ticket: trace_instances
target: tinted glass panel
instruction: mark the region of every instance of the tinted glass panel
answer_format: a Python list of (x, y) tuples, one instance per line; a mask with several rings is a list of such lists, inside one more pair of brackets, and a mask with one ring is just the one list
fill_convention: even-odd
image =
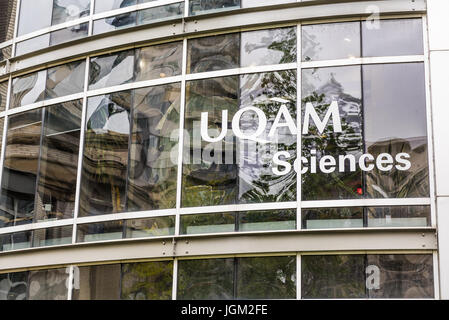
[(82, 184), (80, 200), (80, 216), (103, 214), (123, 211), (125, 207), (126, 194), (125, 190), (127, 177), (128, 151), (130, 128), (130, 113), (131, 95), (130, 91), (126, 91), (103, 96), (88, 98), (87, 119), (82, 172)]
[(55, 245), (72, 244), (72, 232), (73, 226), (65, 226), (61, 227), (43, 229), (33, 230), (33, 247), (51, 246)]
[(87, 37), (88, 33), (89, 24), (87, 23), (77, 25), (73, 26), (52, 32), (51, 31), (50, 41), (50, 45), (55, 45), (82, 38)]
[(46, 82), (46, 70), (19, 77), (13, 79), (12, 86), (11, 99), (10, 108), (14, 108), (25, 105), (34, 103), (40, 101), (44, 99), (44, 94)]
[(16, 46), (15, 56), (19, 56), (22, 55), (48, 47), (50, 43), (50, 33), (49, 33), (42, 35), (17, 43)]
[[(8, 81), (6, 81), (0, 83), (0, 112), (4, 111), (6, 109), (6, 105), (7, 101), (6, 102), (8, 90)], [(3, 129), (3, 126), (2, 127)]]
[(106, 32), (125, 28), (137, 25), (136, 24), (137, 14), (136, 12), (132, 12), (114, 16), (103, 19), (95, 20), (93, 26), (93, 34), (100, 34)]
[[(53, 3), (52, 21), (52, 25), (54, 25), (77, 19), (83, 17), (88, 16), (90, 12), (90, 4), (91, 0), (54, 0)], [(98, 2), (102, 2), (101, 0)]]
[(366, 21), (362, 22), (363, 55), (368, 57), (377, 56), (412, 55), (420, 55), (424, 53), (423, 46), (423, 32), (421, 19), (398, 19), (396, 20), (384, 20)]
[(171, 300), (172, 296), (173, 270), (173, 261), (162, 261), (160, 262), (137, 263), (123, 264), (122, 268), (121, 298), (127, 300)]
[(46, 89), (45, 99), (55, 98), (67, 95), (83, 92), (85, 73), (85, 62), (84, 60), (51, 68), (47, 70)]
[(175, 42), (166, 44), (147, 47), (136, 50), (136, 62), (135, 81), (148, 80), (180, 75), (181, 74), (182, 60), (182, 42)]
[(241, 35), (241, 67), (264, 65), (287, 63), (296, 62), (296, 41), (297, 37), (296, 32), (296, 28), (282, 28), (248, 32), (243, 32)]
[(212, 71), (235, 68), (240, 67), (240, 34), (238, 33), (221, 35), (188, 40), (187, 66), (187, 73), (192, 73)]
[(95, 13), (98, 13), (115, 9), (123, 8), (128, 6), (135, 5), (137, 1), (135, 0), (102, 0), (98, 1), (95, 1)]
[(120, 299), (120, 290), (121, 268), (120, 264), (114, 264), (112, 265), (101, 265), (97, 266), (75, 267), (74, 270), (74, 284), (72, 296), (72, 300), (116, 300)]
[(143, 10), (137, 12), (137, 24), (140, 25), (150, 23), (158, 22), (183, 17), (184, 2), (178, 3), (169, 5), (150, 8)]
[(123, 221), (109, 221), (109, 222), (85, 224), (78, 225), (77, 234), (77, 242), (85, 242), (102, 241), (118, 239), (122, 239), (123, 233)]
[(301, 39), (302, 43), (302, 61), (319, 60), (344, 59), (355, 57), (360, 57), (360, 22), (347, 22), (343, 23), (320, 24), (314, 25), (306, 25), (302, 26), (302, 35)]
[(184, 300), (204, 300), (208, 299), (212, 300), (233, 299), (234, 267), (234, 258), (227, 259), (188, 260), (178, 261), (178, 286), (177, 299)]
[(18, 272), (12, 273), (0, 274), (0, 300), (25, 300), (27, 295), (28, 287), (28, 272)]
[(89, 90), (96, 89), (127, 83), (133, 80), (134, 64), (134, 50), (129, 50), (127, 51), (122, 51), (118, 53), (96, 57), (91, 59), (90, 63), (89, 80)]
[(0, 235), (0, 251), (5, 251), (22, 249), (31, 247), (32, 235), (32, 231), (26, 231), (24, 232), (19, 232), (11, 234), (6, 234)]
[[(360, 167), (356, 165), (363, 152), (361, 84), (361, 72), (359, 66), (350, 66), (346, 67), (339, 67), (308, 69), (302, 71), (302, 109), (304, 128), (308, 133), (302, 135), (302, 157), (303, 169), (308, 171), (302, 175), (302, 190), (303, 200), (357, 198), (363, 194), (362, 183), (362, 173)], [(331, 121), (320, 131), (315, 122), (310, 118), (313, 111), (321, 119), (325, 120), (325, 116), (331, 109), (331, 105), (337, 103), (341, 124), (341, 132), (335, 132)], [(329, 157), (333, 157), (335, 162), (333, 168), (328, 167), (324, 165)], [(307, 113), (308, 118), (304, 119)]]
[(29, 275), (29, 283), (28, 300), (67, 300), (67, 286), (68, 272), (69, 268), (60, 268), (62, 269), (43, 270), (35, 271), (31, 271)]
[(360, 228), (364, 226), (363, 217), (363, 208), (321, 208), (317, 209), (303, 209), (302, 211), (303, 229), (316, 229), (339, 228)]
[(173, 159), (172, 153), (177, 154), (178, 143), (180, 95), (181, 89), (179, 83), (134, 90), (134, 98), (132, 140), (130, 155), (128, 196), (128, 210), (144, 210), (174, 208), (176, 204), (177, 159)]
[(191, 15), (204, 14), (222, 11), (225, 10), (240, 8), (240, 0), (210, 0), (206, 1), (198, 0), (190, 0), (189, 3), (190, 7), (189, 14)]
[(53, 0), (21, 0), (19, 19), (18, 26), (18, 36), (19, 36), (47, 27), (51, 25), (53, 2)]
[(0, 203), (0, 226), (7, 226), (31, 223), (34, 213), (34, 204), (36, 188), (36, 178), (38, 170), (38, 162), (41, 131), (42, 115), (42, 109), (32, 111), (8, 117), (8, 127), (7, 142), (2, 179), (2, 191)]
[(40, 170), (37, 193), (38, 201), (35, 218), (37, 220), (72, 218), (74, 212), (78, 158), (80, 138), (80, 128), (82, 108), (82, 100), (77, 100), (68, 102), (45, 108), (44, 125), (40, 158)]
[[(429, 193), (428, 174), (426, 108), (424, 67), (422, 63), (407, 63), (403, 64), (363, 65), (364, 119), (364, 134), (366, 142), (366, 151), (371, 154), (377, 159), (380, 154), (385, 153), (389, 154), (384, 159), (387, 163), (383, 163), (383, 168), (390, 168), (391, 170), (380, 170), (379, 164), (367, 174), (367, 192), (370, 197), (383, 198), (428, 197)], [(398, 162), (398, 155), (403, 153), (409, 154), (408, 160), (406, 155), (401, 158), (409, 161), (412, 166), (405, 171), (406, 164)]]
[(289, 230), (296, 229), (296, 209), (292, 210), (263, 211), (258, 211), (238, 212), (237, 214), (239, 223), (238, 230), (243, 232), (246, 231), (278, 230)]
[(289, 257), (269, 257), (243, 258), (237, 259), (237, 299), (296, 299), (296, 255)]
[[(17, 0), (4, 0), (0, 2), (0, 12), (2, 12), (0, 19), (0, 43), (7, 41), (13, 38), (14, 34), (17, 6)], [(1, 52), (0, 55), (1, 58)]]
[(394, 207), (377, 207), (367, 208), (367, 215), (368, 227), (423, 227), (430, 226), (430, 206), (396, 206)]
[(170, 216), (168, 217), (158, 217), (141, 219), (127, 220), (126, 223), (126, 238), (135, 238), (146, 237), (163, 236), (174, 235), (175, 231), (175, 216)]
[(213, 233), (230, 232), (234, 232), (236, 228), (235, 217), (235, 213), (208, 213), (210, 214), (190, 215), (181, 216), (181, 234), (192, 234)]

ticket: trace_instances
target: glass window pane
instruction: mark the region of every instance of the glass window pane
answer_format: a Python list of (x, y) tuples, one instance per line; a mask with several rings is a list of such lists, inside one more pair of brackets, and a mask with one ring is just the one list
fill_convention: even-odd
[[(5, 111), (6, 108), (8, 88), (8, 81), (6, 81), (0, 83), (0, 112)], [(3, 126), (2, 127), (3, 129)]]
[(84, 88), (85, 68), (85, 60), (81, 60), (83, 61), (78, 61), (51, 68), (47, 70), (46, 91), (45, 98), (48, 99), (60, 97), (77, 93), (83, 92)]
[(258, 211), (238, 212), (237, 214), (239, 223), (238, 230), (242, 232), (249, 231), (277, 230), (292, 230), (296, 229), (296, 208), (291, 210), (263, 211)]
[(173, 272), (173, 261), (158, 261), (160, 262), (137, 263), (122, 264), (121, 297), (121, 298), (127, 300), (171, 300), (172, 296)]
[(0, 227), (31, 223), (34, 215), (34, 204), (36, 188), (36, 180), (38, 168), (39, 148), (40, 144), (42, 117), (42, 110), (39, 109), (8, 117), (8, 132), (6, 140), (7, 141), (2, 179), (2, 192), (0, 202)]
[(73, 226), (66, 226), (62, 227), (59, 227), (43, 229), (33, 230), (33, 247), (38, 247), (59, 245), (70, 244), (72, 243), (72, 232)]
[(106, 18), (97, 20), (94, 21), (93, 26), (93, 35), (104, 33), (110, 31), (122, 29), (134, 26), (136, 25), (137, 13), (135, 12), (127, 13)]
[(12, 86), (11, 99), (10, 108), (14, 108), (30, 104), (44, 100), (44, 95), (46, 79), (46, 70), (19, 77), (13, 79)]
[(226, 300), (233, 299), (234, 281), (234, 258), (228, 258), (226, 259), (187, 260), (180, 260), (178, 263), (178, 270), (177, 299), (182, 300)]
[(63, 23), (69, 21), (75, 20), (82, 17), (89, 16), (90, 12), (90, 4), (91, 0), (54, 0), (53, 3), (52, 21), (52, 25)]
[[(0, 43), (10, 40), (14, 37), (14, 32), (18, 0), (2, 0), (1, 3), (1, 8), (2, 14), (0, 18)], [(1, 52), (0, 55), (1, 58)]]
[(77, 242), (85, 242), (104, 241), (109, 240), (122, 239), (123, 233), (123, 223), (120, 219), (120, 221), (113, 221), (98, 223), (84, 224), (78, 225), (77, 234)]
[(360, 49), (360, 22), (347, 22), (343, 23), (337, 23), (310, 25), (306, 25), (302, 26), (302, 35), (301, 39), (302, 43), (302, 61), (342, 59), (352, 58), (361, 56)]
[(72, 300), (120, 300), (120, 294), (121, 268), (120, 264), (114, 264), (110, 265), (87, 266), (79, 267), (74, 267), (74, 287), (72, 293)]
[(394, 20), (386, 20), (366, 21), (362, 22), (362, 30), (363, 56), (369, 57), (380, 56), (411, 55), (421, 55), (424, 53), (423, 44), (423, 38), (422, 19), (396, 19)]
[(367, 208), (367, 215), (368, 227), (425, 227), (430, 226), (430, 206), (395, 206), (393, 207), (373, 207)]
[(90, 60), (89, 81), (89, 90), (98, 89), (131, 82), (133, 80), (134, 66), (134, 49), (117, 53), (95, 57)]
[(28, 272), (16, 272), (12, 273), (0, 274), (0, 300), (26, 300), (26, 298), (28, 287)]
[(302, 278), (301, 282), (303, 299), (362, 298), (366, 298), (365, 287), (365, 255), (335, 255), (313, 256), (303, 255), (301, 258)]
[[(306, 69), (302, 71), (302, 123), (308, 128), (302, 128), (308, 132), (302, 135), (302, 156), (303, 170), (308, 170), (302, 176), (302, 190), (303, 200), (314, 200), (356, 198), (363, 196), (362, 179), (362, 172), (357, 163), (363, 152), (361, 82), (361, 73), (360, 66), (347, 66), (341, 67)], [(326, 114), (330, 115), (332, 103), (337, 104), (341, 123), (342, 132), (335, 132), (334, 123), (330, 120), (321, 132), (310, 115), (314, 112), (319, 118), (324, 120)], [(335, 164), (331, 167), (324, 165), (332, 157)], [(307, 110), (308, 119), (304, 119)]]
[(297, 37), (296, 32), (296, 28), (291, 27), (289, 28), (271, 29), (258, 31), (244, 32), (241, 35), (241, 67), (288, 63), (296, 63), (296, 41)]
[(145, 9), (146, 10), (141, 10), (137, 12), (137, 25), (159, 22), (183, 17), (184, 13), (184, 2), (178, 3), (168, 5)]
[(173, 159), (172, 154), (177, 154), (178, 142), (180, 97), (181, 88), (179, 83), (134, 90), (134, 98), (132, 140), (130, 151), (128, 198), (128, 211), (175, 208), (176, 202), (177, 159)]
[(135, 81), (149, 80), (174, 76), (180, 75), (182, 66), (182, 42), (175, 42), (166, 44), (151, 46), (142, 48), (136, 50), (136, 62)]
[(139, 238), (144, 237), (165, 236), (174, 235), (175, 231), (175, 216), (168, 216), (166, 217), (158, 217), (141, 219), (127, 220), (126, 223), (126, 238)]
[(347, 208), (330, 208), (308, 209), (303, 209), (302, 211), (303, 229), (317, 229), (340, 228), (360, 228), (364, 227), (363, 218), (363, 208), (353, 208), (349, 207)]
[(257, 7), (264, 6), (281, 4), (288, 3), (294, 3), (298, 1), (296, 0), (241, 0), (242, 6), (242, 8)]
[(25, 55), (25, 54), (42, 49), (46, 48), (49, 46), (50, 42), (50, 33), (48, 33), (17, 43), (16, 46), (15, 56)]
[(205, 14), (223, 11), (227, 10), (240, 8), (240, 0), (210, 0), (206, 1), (200, 0), (189, 0), (189, 4), (190, 8), (189, 13), (190, 15)]
[(29, 281), (28, 300), (67, 300), (67, 288), (69, 268), (65, 268), (47, 270), (31, 271), (29, 275)]
[(0, 49), (0, 62), (6, 60), (6, 59), (10, 59), (12, 54), (12, 46), (10, 45), (11, 46), (4, 47)]
[(31, 247), (32, 233), (32, 231), (25, 231), (23, 232), (18, 232), (10, 234), (6, 234), (0, 235), (0, 252), (2, 251), (17, 250)]
[(95, 13), (98, 13), (112, 10), (134, 5), (136, 4), (136, 0), (102, 0), (98, 1), (99, 0), (95, 1)]
[(89, 23), (85, 23), (81, 24), (62, 29), (52, 32), (51, 33), (50, 40), (50, 44), (51, 46), (82, 38), (88, 36), (88, 33)]
[[(404, 63), (400, 64), (363, 65), (364, 119), (364, 134), (366, 142), (366, 151), (376, 158), (383, 153), (389, 154), (391, 158), (391, 170), (380, 170), (376, 160), (376, 167), (367, 174), (367, 192), (370, 197), (377, 198), (392, 198), (425, 197), (429, 195), (427, 148), (427, 133), (424, 65), (420, 63)], [(411, 166), (408, 170), (404, 170), (405, 164), (401, 163), (404, 159), (410, 162)], [(409, 157), (405, 156), (401, 156), (405, 152)]]
[(213, 233), (234, 232), (236, 228), (235, 217), (235, 213), (207, 213), (209, 214), (187, 215), (181, 216), (181, 234), (198, 234)]
[(37, 30), (42, 29), (51, 25), (53, 2), (53, 0), (21, 0), (19, 17), (18, 28), (18, 36), (20, 36)]
[(404, 298), (409, 299), (430, 298), (434, 298), (433, 271), (433, 257), (431, 254), (411, 255), (407, 254), (389, 255), (384, 254), (382, 255), (368, 255), (367, 280), (369, 298), (395, 299)]
[(193, 73), (222, 70), (234, 68), (238, 68), (240, 65), (240, 33), (233, 33), (235, 34), (218, 35), (216, 36), (193, 39), (188, 41), (187, 66), (187, 73)]
[(76, 185), (80, 136), (80, 130), (82, 107), (82, 99), (51, 106), (45, 109), (44, 126), (40, 159), (40, 165), (38, 187), (37, 193), (38, 201), (35, 218), (37, 221), (51, 219), (64, 219), (73, 217), (75, 202)]
[(286, 257), (267, 257), (241, 258), (237, 259), (237, 299), (296, 299), (296, 256), (288, 256)]
[(125, 190), (126, 186), (128, 159), (128, 150), (130, 130), (131, 91), (124, 91), (107, 95), (88, 98), (86, 129), (82, 173), (82, 178), (79, 215), (83, 216), (113, 213), (123, 211), (125, 207), (126, 194)]

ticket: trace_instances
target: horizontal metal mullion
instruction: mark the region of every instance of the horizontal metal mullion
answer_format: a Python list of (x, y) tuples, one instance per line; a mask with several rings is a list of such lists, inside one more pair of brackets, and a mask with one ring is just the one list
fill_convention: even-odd
[(49, 106), (62, 103), (80, 99), (84, 98), (83, 97), (83, 93), (76, 93), (78, 94), (74, 94), (56, 98), (42, 101), (32, 104), (19, 107), (11, 109), (5, 112), (9, 115), (12, 115), (32, 110), (38, 108)]
[(291, 202), (284, 202), (266, 203), (244, 204), (227, 205), (217, 206), (191, 207), (185, 207), (180, 209), (180, 214), (184, 215), (207, 213), (231, 212), (238, 211), (245, 211), (268, 210), (272, 210), (293, 209), (297, 208), (297, 204), (296, 200)]
[(356, 207), (379, 206), (406, 206), (427, 205), (431, 204), (431, 198), (406, 198), (402, 199), (396, 198), (392, 198), (390, 199), (364, 199), (342, 200), (327, 200), (305, 201), (301, 201), (301, 208), (321, 208), (344, 207)]
[(424, 55), (413, 55), (409, 56), (397, 56), (375, 57), (371, 57), (353, 58), (332, 60), (314, 61), (301, 62), (301, 68), (303, 69), (324, 67), (345, 66), (352, 65), (375, 64), (398, 63), (423, 62), (425, 59)]
[(134, 219), (149, 218), (167, 216), (171, 216), (176, 214), (176, 209), (166, 209), (162, 210), (143, 211), (135, 212), (131, 212), (110, 214), (94, 216), (83, 217), (79, 217), (75, 219), (76, 224), (82, 224), (114, 221)]
[(44, 221), (40, 222), (36, 222), (28, 224), (9, 227), (0, 228), (0, 234), (7, 234), (27, 231), (34, 230), (50, 228), (56, 227), (71, 226), (73, 225), (73, 219), (61, 219), (63, 220)]

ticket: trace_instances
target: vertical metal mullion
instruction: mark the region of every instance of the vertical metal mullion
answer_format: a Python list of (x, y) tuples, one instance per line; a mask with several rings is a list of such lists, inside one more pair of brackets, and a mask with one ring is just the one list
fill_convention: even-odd
[(297, 300), (301, 300), (302, 299), (301, 284), (301, 254), (299, 253), (297, 253), (296, 258), (296, 298)]
[(186, 98), (186, 81), (187, 59), (187, 40), (186, 37), (183, 41), (182, 68), (181, 95), (180, 102), (179, 125), (178, 157), (177, 178), (176, 208), (175, 227), (175, 234), (176, 236), (180, 234), (180, 215), (181, 203), (182, 181), (183, 158), (184, 136), (184, 125)]
[[(37, 210), (38, 204), (37, 198), (39, 183), (40, 175), (41, 163), (42, 151), (44, 132), (44, 126), (46, 111), (47, 107), (40, 108), (41, 112), (41, 128), (38, 155), (37, 162), (38, 160), (35, 182), (36, 183), (34, 193), (34, 210), (33, 214), (32, 223), (33, 223), (37, 222), (36, 217)], [(34, 245), (34, 233), (33, 231), (32, 246), (33, 247)], [(36, 111), (40, 109), (38, 108), (39, 109), (35, 109), (32, 111)]]
[(2, 179), (4, 164), (4, 159), (6, 150), (7, 138), (8, 121), (9, 115), (8, 117), (7, 112), (9, 109), (9, 104), (11, 95), (12, 87), (12, 78), (10, 75), (8, 82), (8, 86), (6, 98), (6, 104), (5, 111), (6, 111), (5, 115), (3, 119), (4, 120), (2, 137), (1, 140), (0, 163), (0, 186), (2, 186)]
[(93, 18), (95, 6), (95, 1), (97, 0), (91, 0), (90, 7), (89, 24), (88, 32), (88, 36), (91, 36), (93, 33)]
[(178, 259), (176, 258), (174, 258), (173, 262), (173, 266), (172, 285), (172, 300), (177, 300), (177, 292), (178, 274)]
[[(297, 108), (296, 114), (297, 126), (297, 144), (296, 157), (299, 170), (302, 165), (301, 157), (302, 157), (302, 101), (301, 103), (302, 95), (302, 83), (301, 85), (302, 78), (301, 74), (302, 62), (302, 49), (301, 24), (297, 24), (297, 75), (296, 79), (297, 83), (296, 87), (297, 93), (297, 100), (296, 104)], [(296, 224), (296, 229), (301, 231), (302, 227), (302, 212), (301, 208), (302, 196), (302, 178), (301, 169), (296, 173), (297, 181), (297, 201)]]
[(184, 17), (188, 17), (189, 15), (189, 0), (185, 0), (184, 16)]
[(439, 300), (440, 300), (441, 295), (440, 294), (440, 286), (439, 267), (439, 255), (438, 251), (434, 251), (432, 254), (433, 266), (433, 274), (434, 294), (434, 299)]
[(83, 102), (80, 129), (80, 139), (78, 155), (77, 177), (76, 181), (77, 181), (76, 187), (75, 202), (73, 217), (72, 243), (72, 244), (76, 244), (77, 228), (77, 220), (79, 211), (80, 201), (81, 182), (82, 174), (82, 167), (84, 151), (85, 129), (86, 125), (87, 109), (87, 97), (89, 74), (89, 70), (90, 58), (86, 57), (85, 76), (84, 83)]
[(12, 44), (11, 57), (13, 57), (15, 56), (16, 46), (16, 36), (17, 38), (19, 19), (20, 15), (19, 15), (21, 7), (21, 0), (17, 0), (16, 14), (15, 21), (14, 32), (12, 40)]
[(69, 274), (67, 286), (67, 291), (68, 289), (67, 296), (67, 300), (72, 300), (73, 283), (74, 281), (74, 267), (75, 266), (71, 265), (67, 268), (69, 268)]

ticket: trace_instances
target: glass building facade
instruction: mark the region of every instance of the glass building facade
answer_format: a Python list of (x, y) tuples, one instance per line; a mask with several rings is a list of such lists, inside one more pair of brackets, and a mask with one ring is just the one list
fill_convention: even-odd
[(449, 219), (445, 217), (445, 181), (449, 174), (444, 169), (444, 126), (440, 121), (440, 87), (449, 83), (439, 77), (431, 88), (431, 67), (448, 70), (449, 64), (433, 66), (433, 51), (449, 52), (449, 43), (436, 37), (441, 20), (436, 12), (449, 5), (440, 0), (348, 1), (346, 8), (328, 1), (178, 0), (0, 0), (2, 15), (0, 25), (0, 187), (0, 299), (144, 300), (199, 299), (449, 299), (448, 250), (445, 233), (449, 234)]

